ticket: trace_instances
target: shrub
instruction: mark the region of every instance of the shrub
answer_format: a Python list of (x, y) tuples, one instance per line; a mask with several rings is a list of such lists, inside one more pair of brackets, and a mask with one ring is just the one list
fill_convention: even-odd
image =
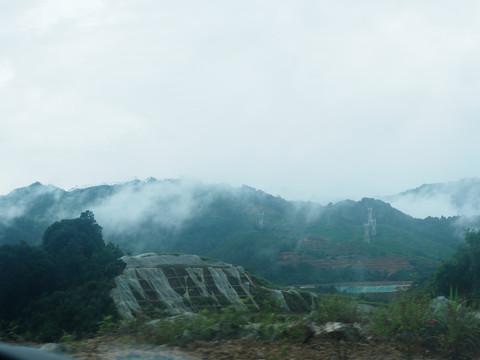
[(391, 337), (395, 340), (397, 348), (409, 359), (422, 347), (435, 351), (439, 350), (446, 356), (457, 358), (479, 350), (480, 334), (479, 320), (475, 318), (475, 313), (467, 306), (465, 301), (461, 300), (456, 296), (451, 296), (451, 301), (445, 300), (443, 305), (433, 301), (425, 295), (412, 293), (404, 296), (372, 315), (371, 330), (374, 334)]
[(439, 309), (436, 313), (435, 319), (432, 320), (432, 325), (436, 327), (436, 345), (440, 348), (444, 355), (454, 358), (458, 358), (462, 355), (474, 352), (479, 352), (480, 334), (479, 320), (475, 318), (475, 314), (471, 308), (467, 307), (465, 301), (455, 296), (448, 301), (443, 309)]
[(371, 330), (376, 334), (393, 338), (395, 341), (398, 349), (405, 355), (407, 359), (411, 359), (426, 337), (428, 337), (427, 330), (430, 323), (430, 299), (423, 295), (419, 294), (408, 294), (393, 302), (388, 306), (377, 311), (372, 317), (372, 325)]
[(335, 295), (323, 295), (318, 298), (316, 313), (313, 319), (318, 322), (327, 322), (332, 321), (336, 322), (351, 323), (357, 322), (359, 318), (357, 310), (357, 301), (350, 297)]

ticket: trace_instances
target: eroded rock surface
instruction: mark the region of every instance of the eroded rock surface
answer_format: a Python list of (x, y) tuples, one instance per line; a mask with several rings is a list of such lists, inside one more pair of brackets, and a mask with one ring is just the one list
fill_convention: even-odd
[(266, 300), (283, 311), (302, 307), (308, 310), (312, 305), (312, 299), (306, 299), (294, 290), (286, 290), (272, 289), (256, 284), (255, 280), (240, 267), (214, 260), (201, 258), (195, 255), (164, 255), (149, 253), (136, 256), (125, 256), (121, 258), (127, 265), (122, 275), (118, 276), (114, 279), (116, 286), (112, 291), (112, 296), (121, 315), (127, 319), (133, 319), (139, 315), (148, 315), (152, 312), (159, 311), (165, 311), (172, 315), (188, 312), (197, 312), (205, 308), (212, 309), (225, 306), (234, 305), (259, 309)]

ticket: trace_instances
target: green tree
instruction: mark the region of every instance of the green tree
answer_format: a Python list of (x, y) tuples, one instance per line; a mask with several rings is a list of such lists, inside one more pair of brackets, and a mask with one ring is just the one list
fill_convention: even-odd
[(12, 328), (12, 323), (21, 334), (29, 334), (32, 339), (47, 341), (58, 341), (65, 332), (80, 335), (96, 332), (100, 321), (106, 316), (117, 317), (116, 309), (109, 293), (114, 284), (112, 279), (122, 271), (125, 265), (119, 258), (122, 254), (118, 247), (110, 243), (106, 245), (103, 240), (101, 228), (96, 222), (92, 212), (88, 211), (81, 214), (80, 218), (62, 220), (51, 225), (44, 233), (41, 246), (33, 247), (24, 242), (16, 245), (5, 245), (0, 247), (0, 331)]
[(51, 256), (56, 268), (56, 280), (57, 288), (63, 290), (83, 284), (88, 281), (114, 277), (122, 268), (122, 263), (117, 260), (122, 254), (118, 247), (110, 244), (105, 245), (102, 235), (102, 229), (97, 223), (91, 211), (86, 211), (80, 215), (78, 219), (67, 219), (56, 222), (47, 229), (44, 234), (42, 240), (42, 245), (46, 252)]
[(42, 239), (42, 246), (51, 257), (54, 262), (56, 278), (54, 291), (31, 305), (27, 312), (32, 314), (27, 329), (44, 339), (53, 340), (64, 331), (82, 334), (96, 331), (98, 324), (105, 316), (110, 315), (116, 316), (116, 310), (109, 293), (113, 285), (112, 279), (122, 271), (125, 265), (119, 258), (123, 255), (121, 250), (116, 246), (110, 243), (105, 245), (102, 235), (102, 229), (97, 223), (91, 211), (86, 211), (75, 219), (65, 219), (54, 223), (46, 230)]
[(459, 295), (470, 298), (480, 298), (480, 231), (468, 230), (465, 235), (465, 243), (459, 246), (456, 251), (449, 260), (442, 263), (439, 267), (435, 275), (434, 282), (435, 287), (438, 293), (445, 295), (449, 294), (453, 291), (458, 292)]
[(47, 253), (39, 247), (30, 246), (23, 241), (18, 244), (0, 246), (0, 320), (9, 321), (19, 316), (24, 307), (30, 302), (53, 288), (52, 274), (54, 273), (54, 265)]

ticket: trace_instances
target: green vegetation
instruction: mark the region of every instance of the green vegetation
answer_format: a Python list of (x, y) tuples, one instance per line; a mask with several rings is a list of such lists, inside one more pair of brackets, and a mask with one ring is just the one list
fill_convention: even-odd
[(196, 314), (188, 313), (171, 317), (162, 316), (154, 320), (140, 319), (130, 322), (115, 323), (107, 319), (103, 321), (98, 335), (122, 338), (124, 342), (178, 345), (182, 346), (197, 341), (220, 341), (243, 338), (259, 340), (277, 341), (281, 343), (307, 343), (313, 336), (321, 336), (338, 342), (339, 349), (354, 347), (360, 343), (384, 342), (392, 345), (400, 351), (407, 360), (427, 352), (438, 357), (454, 359), (464, 359), (478, 354), (480, 337), (480, 320), (476, 319), (473, 310), (457, 298), (440, 302), (421, 293), (411, 292), (388, 304), (369, 303), (370, 311), (361, 310), (362, 302), (348, 297), (326, 296), (319, 298), (316, 310), (308, 315), (277, 312), (249, 312), (244, 307), (232, 306), (223, 308), (221, 312), (212, 312), (204, 310)]
[[(248, 313), (243, 307), (231, 306), (223, 309), (221, 313), (204, 310), (200, 313), (186, 316), (164, 317), (149, 323), (141, 319), (128, 324), (124, 323), (114, 330), (115, 334), (127, 334), (138, 342), (184, 345), (196, 340), (211, 341), (245, 337), (259, 339), (292, 342), (306, 342), (316, 333), (321, 333), (338, 342), (340, 351), (360, 342), (368, 342), (374, 339), (392, 344), (401, 352), (406, 359), (411, 359), (426, 351), (433, 355), (445, 358), (458, 359), (478, 355), (480, 340), (480, 319), (476, 318), (476, 308), (468, 304), (474, 304), (477, 297), (476, 277), (466, 272), (466, 278), (459, 283), (452, 281), (447, 282), (449, 288), (461, 289), (468, 302), (450, 290), (448, 299), (444, 297), (432, 298), (427, 292), (432, 288), (427, 286), (420, 290), (415, 288), (387, 304), (365, 303), (361, 299), (337, 295), (317, 295), (314, 300), (315, 309), (307, 315), (303, 312), (295, 313), (284, 313), (271, 299), (265, 298), (260, 311)], [(469, 231), (466, 235), (466, 245), (459, 248), (452, 258), (440, 267), (433, 282), (433, 289), (441, 288), (445, 264), (453, 264), (464, 271), (468, 269), (475, 270), (475, 264), (480, 258), (476, 250), (480, 233)], [(290, 296), (299, 304), (310, 299), (307, 292)]]
[[(202, 311), (196, 314), (188, 313), (171, 317), (161, 316), (154, 319), (140, 319), (130, 322), (113, 323), (109, 318), (101, 322), (99, 335), (121, 338), (123, 342), (177, 345), (183, 346), (196, 341), (221, 341), (244, 338), (259, 340), (276, 341), (280, 343), (308, 343), (315, 335), (338, 342), (339, 351), (362, 343), (381, 342), (390, 344), (400, 351), (406, 359), (411, 359), (427, 352), (437, 357), (453, 359), (465, 359), (479, 354), (480, 330), (480, 320), (475, 318), (475, 312), (461, 300), (457, 298), (440, 302), (421, 293), (412, 291), (388, 304), (363, 303), (357, 299), (346, 297), (324, 295), (317, 299), (316, 310), (308, 314), (281, 313), (276, 310), (272, 312), (249, 312), (244, 307), (234, 306), (224, 307), (221, 312)], [(360, 310), (363, 306), (368, 306), (371, 310)]]
[(442, 355), (454, 359), (465, 358), (465, 356), (478, 353), (480, 338), (480, 320), (475, 318), (475, 309), (468, 307), (465, 302), (457, 297), (453, 297), (449, 300), (438, 298), (432, 300), (424, 294), (418, 293), (411, 293), (378, 310), (371, 318), (371, 332), (386, 339), (394, 339), (396, 347), (404, 354), (407, 359), (412, 359), (415, 354), (424, 349), (434, 352), (438, 352)]
[(317, 307), (316, 311), (313, 315), (316, 321), (321, 323), (332, 322), (353, 323), (359, 321), (360, 315), (357, 309), (358, 301), (351, 297), (336, 295), (324, 295), (317, 302)]
[(118, 316), (109, 292), (113, 285), (112, 279), (122, 271), (124, 264), (118, 259), (122, 254), (118, 247), (111, 244), (104, 245), (101, 228), (96, 222), (92, 213), (88, 211), (81, 214), (79, 218), (59, 221), (53, 224), (46, 230), (40, 246), (30, 246), (23, 242), (16, 245), (4, 245), (0, 247), (0, 335), (7, 336), (21, 335), (28, 339), (48, 341), (59, 340), (65, 332), (79, 336), (97, 331), (100, 321), (106, 316)]
[[(393, 344), (408, 360), (426, 351), (439, 356), (455, 359), (478, 355), (480, 340), (480, 320), (475, 316), (479, 297), (480, 231), (467, 231), (464, 245), (460, 246), (450, 259), (441, 264), (432, 280), (422, 290), (414, 289), (388, 304), (367, 303), (359, 298), (288, 290), (273, 285), (267, 280), (250, 275), (256, 283), (251, 286), (252, 298), (241, 299), (244, 304), (218, 307), (217, 301), (225, 305), (229, 302), (221, 296), (215, 300), (210, 297), (185, 299), (186, 304), (194, 306), (199, 311), (170, 317), (163, 308), (152, 307), (144, 316), (130, 322), (120, 321), (109, 294), (112, 285), (112, 278), (122, 271), (124, 264), (117, 259), (122, 255), (117, 246), (104, 243), (101, 229), (91, 212), (85, 212), (78, 218), (56, 222), (46, 230), (40, 246), (31, 246), (24, 242), (0, 246), (0, 337), (4, 340), (26, 339), (33, 340), (73, 342), (88, 335), (124, 337), (137, 343), (184, 345), (198, 340), (205, 341), (246, 338), (286, 342), (307, 342), (318, 333), (340, 343), (342, 349), (354, 344), (378, 339)], [(281, 289), (290, 311), (283, 308), (276, 297), (264, 287)], [(430, 291), (450, 297), (432, 298)]]
[[(438, 259), (447, 258), (453, 252), (453, 248), (459, 241), (454, 234), (454, 218), (415, 220), (379, 200), (365, 199), (359, 202), (347, 201), (325, 207), (309, 203), (294, 203), (243, 187), (241, 194), (231, 194), (218, 198), (185, 224), (169, 246), (170, 251), (192, 251), (201, 255), (210, 256), (243, 266), (255, 273), (265, 277), (274, 282), (282, 285), (360, 281), (411, 280), (414, 273), (419, 273), (421, 277), (433, 275)], [(382, 258), (386, 262), (393, 258), (405, 260), (404, 269), (389, 271), (371, 269), (365, 265), (371, 258)], [(368, 207), (372, 207), (377, 218), (377, 234), (369, 244), (364, 243), (364, 231), (363, 224), (366, 220)], [(348, 266), (327, 262), (344, 260), (352, 264)], [(258, 213), (262, 213), (262, 222), (260, 227)]]
[[(477, 308), (480, 297), (480, 231), (468, 230), (465, 235), (465, 244), (459, 246), (451, 258), (440, 265), (430, 284), (425, 286), (423, 293), (412, 293), (393, 302), (386, 307), (375, 313), (372, 320), (373, 332), (383, 336), (395, 338), (398, 346), (407, 358), (411, 358), (421, 348), (427, 348), (433, 351), (440, 349), (443, 355), (456, 359), (467, 354), (478, 352), (480, 340), (480, 321), (477, 317)], [(449, 296), (449, 300), (444, 297), (439, 297), (432, 300), (426, 293), (430, 290), (439, 295)]]
[[(0, 217), (0, 244), (17, 244), (23, 238), (29, 245), (39, 245), (42, 234), (62, 208), (70, 213), (79, 213), (92, 206), (102, 209), (112, 203), (119, 204), (119, 213), (109, 210), (109, 220), (105, 230), (111, 240), (127, 253), (138, 254), (144, 252), (176, 253), (183, 252), (217, 258), (243, 267), (276, 283), (285, 285), (312, 284), (353, 281), (411, 280), (413, 272), (423, 277), (432, 275), (439, 260), (448, 258), (461, 240), (458, 236), (458, 217), (416, 219), (404, 214), (381, 201), (366, 198), (358, 202), (345, 201), (325, 206), (307, 202), (291, 202), (249, 187), (233, 188), (217, 185), (186, 185), (180, 180), (153, 180), (146, 182), (139, 181), (111, 186), (99, 186), (66, 192), (57, 188), (36, 183), (0, 198), (0, 206), (9, 217)], [(364, 244), (364, 224), (367, 220), (368, 208), (372, 208), (376, 223), (376, 236), (372, 236), (370, 244)], [(380, 259), (387, 263), (392, 258), (404, 260), (403, 268), (379, 269), (367, 266), (369, 259)], [(133, 204), (149, 204), (141, 216)], [(476, 218), (470, 226), (480, 223)], [(20, 210), (17, 203), (25, 204)], [(346, 266), (342, 261), (350, 262)]]
[(442, 263), (439, 267), (435, 275), (434, 283), (437, 292), (444, 295), (448, 295), (452, 290), (461, 296), (470, 299), (480, 299), (480, 231), (476, 231), (468, 230), (465, 236), (465, 244), (460, 245), (450, 259)]

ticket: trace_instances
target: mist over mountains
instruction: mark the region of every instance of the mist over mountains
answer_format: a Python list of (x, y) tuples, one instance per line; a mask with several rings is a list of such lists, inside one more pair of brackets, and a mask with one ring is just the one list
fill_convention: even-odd
[(470, 178), (446, 183), (424, 184), (419, 187), (405, 191), (395, 195), (385, 197), (384, 200), (390, 203), (394, 207), (414, 217), (423, 218), (430, 216), (437, 217), (446, 216), (475, 216), (480, 214), (480, 178)]
[[(424, 273), (432, 270), (439, 259), (447, 258), (462, 239), (465, 228), (478, 227), (478, 218), (452, 217), (417, 219), (403, 213), (383, 201), (365, 198), (358, 202), (347, 200), (325, 206), (310, 202), (291, 202), (247, 186), (236, 188), (227, 185), (209, 184), (187, 180), (157, 180), (152, 178), (145, 181), (138, 180), (114, 185), (104, 185), (66, 191), (51, 185), (33, 184), (0, 197), (0, 243), (14, 243), (23, 240), (31, 244), (38, 244), (46, 228), (54, 222), (67, 218), (77, 218), (82, 211), (91, 210), (102, 227), (105, 240), (117, 243), (126, 253), (158, 252), (187, 253), (208, 256), (240, 265), (272, 280), (283, 284), (302, 283), (324, 283), (336, 281), (393, 280), (410, 279), (413, 271)], [(376, 226), (375, 231), (366, 227), (369, 211), (374, 216)], [(417, 191), (422, 197), (425, 192)]]

